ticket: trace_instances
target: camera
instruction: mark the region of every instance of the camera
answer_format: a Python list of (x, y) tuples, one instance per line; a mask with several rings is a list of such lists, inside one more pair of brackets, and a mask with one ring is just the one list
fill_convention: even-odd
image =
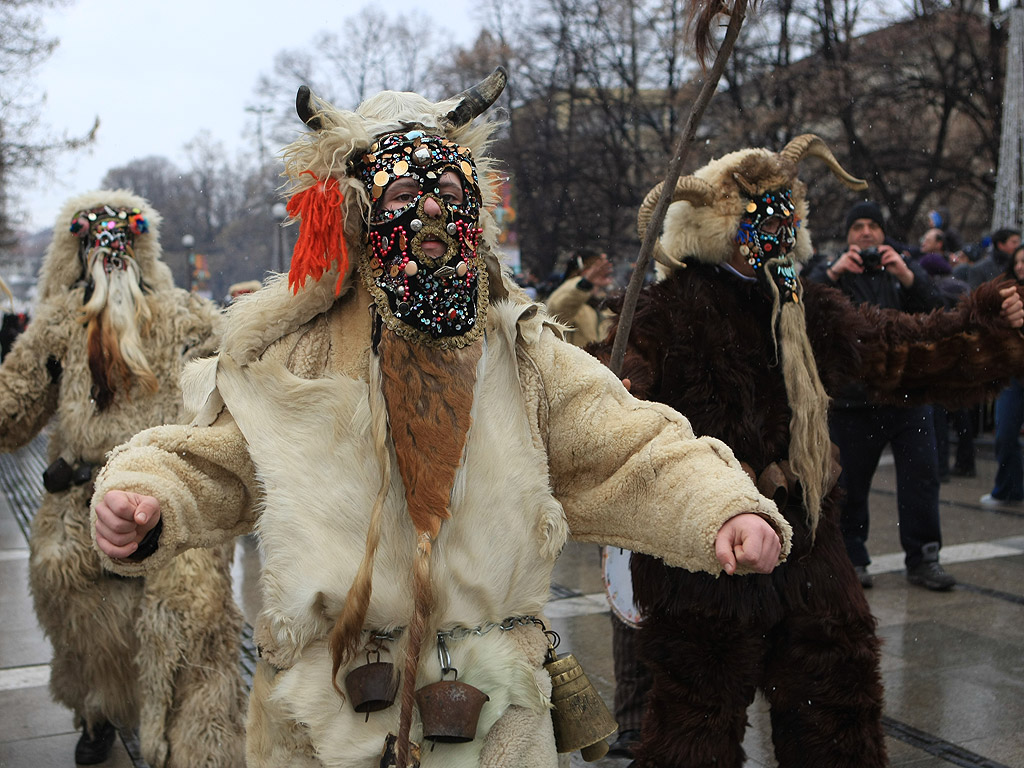
[(862, 265), (865, 270), (871, 270), (876, 271), (882, 269), (881, 258), (881, 254), (877, 248), (870, 248), (862, 249), (859, 253), (861, 259)]

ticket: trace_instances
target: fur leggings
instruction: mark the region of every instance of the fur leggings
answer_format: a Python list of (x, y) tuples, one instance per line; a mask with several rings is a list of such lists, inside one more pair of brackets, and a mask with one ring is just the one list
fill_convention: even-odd
[[(769, 576), (714, 577), (668, 568), (653, 559), (634, 556), (634, 586), (642, 600), (647, 597), (646, 616), (639, 638), (640, 654), (655, 678), (645, 712), (636, 768), (741, 768), (745, 756), (741, 746), (747, 724), (747, 709), (760, 689), (770, 705), (773, 743), (780, 768), (881, 768), (888, 764), (880, 721), (883, 697), (874, 620), (843, 547), (835, 521), (822, 518), (814, 547), (796, 554)], [(650, 599), (659, 586), (661, 598)]]
[(243, 765), (245, 692), (239, 669), (241, 615), (232, 598), (230, 571), (231, 544), (210, 550), (192, 550), (177, 557), (168, 567), (144, 579), (122, 578), (104, 571), (92, 546), (86, 487), (57, 494), (45, 494), (41, 508), (34, 519), (30, 543), (30, 585), (37, 617), (53, 647), (50, 686), (54, 699), (74, 712), (76, 727), (92, 727), (104, 721), (139, 730), (143, 755), (153, 768), (232, 768)]

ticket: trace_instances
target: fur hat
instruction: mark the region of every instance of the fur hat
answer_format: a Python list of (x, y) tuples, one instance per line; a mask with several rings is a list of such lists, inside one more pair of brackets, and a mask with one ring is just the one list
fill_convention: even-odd
[(879, 205), (871, 201), (864, 201), (856, 204), (849, 209), (845, 218), (845, 228), (844, 232), (848, 233), (854, 222), (860, 219), (869, 219), (877, 223), (884, 234), (886, 227), (884, 216)]
[[(751, 201), (770, 190), (791, 189), (795, 218), (801, 221), (792, 255), (795, 261), (806, 261), (812, 254), (811, 236), (806, 224), (808, 209), (805, 186), (797, 177), (799, 163), (807, 156), (814, 156), (824, 161), (838, 178), (853, 188), (865, 188), (867, 184), (844, 171), (822, 140), (813, 134), (805, 134), (794, 138), (778, 153), (762, 148), (749, 148), (730, 153), (709, 163), (689, 176), (679, 179), (666, 217), (662, 236), (654, 257), (669, 268), (680, 266), (686, 257), (709, 263), (722, 263), (731, 260), (735, 252), (740, 223)], [(660, 183), (645, 197), (638, 218), (641, 240), (663, 187)]]
[(162, 252), (159, 240), (159, 230), (162, 218), (148, 201), (126, 189), (108, 190), (100, 189), (72, 198), (65, 203), (56, 220), (53, 237), (40, 268), (38, 296), (40, 301), (67, 290), (86, 277), (80, 257), (82, 239), (77, 233), (81, 214), (108, 205), (111, 209), (130, 211), (137, 208), (146, 222), (144, 230), (133, 234), (132, 241), (133, 255), (141, 273), (144, 284), (151, 290), (169, 290), (175, 286), (170, 268), (162, 260)]

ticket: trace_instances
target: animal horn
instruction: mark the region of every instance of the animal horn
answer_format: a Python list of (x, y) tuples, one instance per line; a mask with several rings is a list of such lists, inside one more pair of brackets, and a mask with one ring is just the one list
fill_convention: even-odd
[[(687, 176), (677, 180), (676, 186), (672, 198), (673, 203), (682, 200), (686, 200), (696, 207), (709, 205), (713, 202), (715, 195), (714, 189), (706, 182), (694, 176)], [(640, 239), (644, 239), (653, 211), (662, 193), (664, 180), (649, 191), (641, 204), (638, 214), (637, 228)]]
[[(715, 197), (715, 191), (708, 183), (694, 176), (686, 176), (677, 180), (676, 185), (672, 198), (672, 203), (685, 200), (696, 206), (704, 206), (712, 204)], [(654, 209), (661, 195), (664, 184), (663, 180), (649, 191), (642, 202), (638, 212), (637, 227), (640, 240), (644, 240)], [(655, 260), (668, 267), (679, 266), (676, 262), (670, 258), (658, 241), (654, 246), (653, 256)]]
[(797, 165), (807, 156), (813, 156), (823, 160), (837, 177), (841, 179), (850, 189), (859, 190), (867, 189), (868, 185), (866, 181), (853, 176), (843, 169), (823, 140), (815, 134), (804, 134), (794, 138), (780, 151), (779, 155)]
[(454, 98), (461, 98), (460, 103), (446, 115), (442, 121), (447, 129), (455, 129), (467, 124), (481, 114), (495, 102), (507, 84), (508, 78), (507, 70), (503, 67), (499, 66), (484, 80), (459, 94)]
[(296, 110), (299, 117), (311, 130), (318, 131), (323, 127), (321, 118), (318, 116), (314, 107), (312, 94), (308, 86), (304, 85), (299, 87), (296, 98)]
[(756, 185), (750, 183), (745, 177), (738, 173), (734, 172), (733, 175), (734, 180), (747, 197), (752, 199), (758, 196)]

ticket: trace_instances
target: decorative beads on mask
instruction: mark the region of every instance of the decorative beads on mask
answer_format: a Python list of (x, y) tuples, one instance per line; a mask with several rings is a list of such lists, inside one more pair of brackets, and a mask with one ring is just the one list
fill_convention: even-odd
[(77, 213), (70, 224), (70, 232), (80, 239), (79, 255), (87, 271), (93, 259), (102, 256), (104, 269), (108, 274), (115, 270), (126, 270), (128, 266), (127, 259), (134, 258), (134, 236), (148, 232), (148, 222), (139, 208), (114, 208), (105, 205)]
[[(381, 137), (364, 156), (353, 171), (365, 184), (373, 202), (368, 233), (369, 256), (361, 266), (364, 282), (372, 293), (386, 326), (403, 336), (441, 347), (462, 347), (479, 336), (487, 304), (487, 275), (478, 249), (481, 230), (478, 225), (480, 196), (475, 167), (468, 149), (448, 140), (416, 130)], [(412, 179), (407, 192), (411, 199), (390, 211), (382, 205), (388, 186), (400, 179)], [(442, 196), (442, 178), (447, 172), (447, 185), (457, 178), (462, 194)], [(427, 240), (444, 247), (443, 253), (431, 257), (422, 247)], [(434, 203), (439, 214), (430, 216), (426, 210), (428, 200)]]
[(740, 221), (736, 236), (740, 253), (757, 272), (767, 268), (779, 289), (781, 301), (799, 301), (798, 280), (791, 255), (801, 221), (795, 210), (790, 189), (768, 191), (756, 199), (750, 200)]

